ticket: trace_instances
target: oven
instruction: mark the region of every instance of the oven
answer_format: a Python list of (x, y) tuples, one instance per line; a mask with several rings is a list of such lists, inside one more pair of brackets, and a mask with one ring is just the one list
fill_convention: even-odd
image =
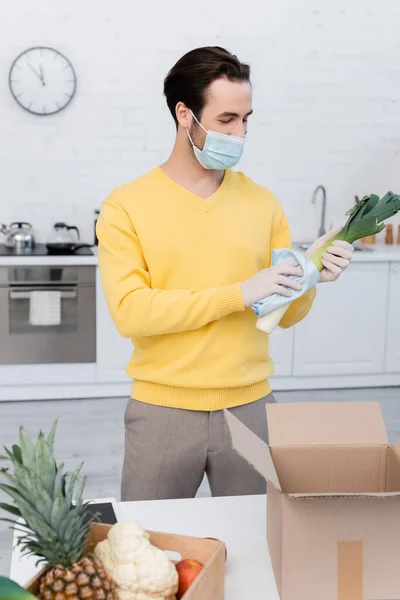
[(0, 365), (24, 364), (83, 363), (91, 363), (96, 361), (96, 317), (95, 294), (96, 270), (94, 266), (9, 266), (0, 268)]

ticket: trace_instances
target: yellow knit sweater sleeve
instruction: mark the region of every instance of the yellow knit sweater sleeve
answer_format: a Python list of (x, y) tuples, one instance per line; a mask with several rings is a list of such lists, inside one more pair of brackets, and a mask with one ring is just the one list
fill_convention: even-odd
[(120, 334), (127, 338), (137, 338), (176, 333), (198, 329), (214, 321), (236, 312), (245, 310), (243, 299), (239, 282), (231, 285), (198, 290), (179, 289), (173, 290), (154, 289), (151, 285), (151, 280), (138, 236), (129, 216), (122, 205), (111, 195), (103, 204), (97, 224), (97, 234), (99, 242), (98, 256), (100, 273), (106, 301), (113, 320)]
[[(291, 327), (299, 322), (306, 317), (310, 310), (316, 295), (316, 287), (314, 287), (299, 298), (291, 303), (288, 309), (278, 325), (283, 329)], [(287, 248), (292, 248), (291, 235), (289, 225), (285, 215), (281, 209), (275, 221), (275, 227), (273, 228), (272, 243), (272, 249)]]

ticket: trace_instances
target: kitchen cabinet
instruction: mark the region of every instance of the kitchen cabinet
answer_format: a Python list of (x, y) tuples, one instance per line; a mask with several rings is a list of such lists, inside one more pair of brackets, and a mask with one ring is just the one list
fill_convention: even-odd
[[(277, 328), (270, 337), (270, 353), (276, 367), (270, 383), (275, 391), (400, 386), (400, 320), (397, 315), (400, 304), (400, 248), (394, 246), (376, 248), (372, 253), (356, 253), (349, 269), (336, 283), (319, 285), (316, 301), (307, 318), (294, 327), (286, 330)], [(97, 268), (96, 278), (96, 362), (91, 363), (12, 365), (0, 365), (0, 401), (67, 398), (119, 397), (129, 395), (131, 381), (124, 371), (133, 351), (132, 342), (121, 337), (114, 325), (108, 311)], [(31, 257), (30, 265), (97, 265), (97, 256)], [(23, 267), (26, 259), (0, 257), (0, 267), (12, 263)]]
[[(327, 376), (383, 373), (385, 365), (386, 321), (389, 281), (389, 263), (360, 262), (352, 264), (344, 275), (335, 284), (322, 284), (318, 286), (318, 294), (311, 311), (305, 320), (296, 326), (294, 334), (294, 353), (293, 376)], [(400, 277), (397, 284), (397, 299), (400, 299)], [(398, 371), (400, 367), (400, 345), (397, 352)]]
[(276, 328), (269, 338), (270, 348), (270, 354), (274, 364), (274, 377), (290, 376), (292, 374), (293, 360), (293, 346), (294, 330), (293, 328), (285, 329)]
[(133, 350), (131, 341), (122, 337), (117, 330), (110, 316), (104, 296), (100, 279), (99, 270), (97, 269), (96, 291), (97, 299), (96, 305), (97, 339), (97, 380), (100, 382), (111, 382), (122, 383), (130, 381), (124, 370), (128, 363)]
[(387, 309), (386, 332), (385, 372), (390, 373), (400, 372), (400, 321), (399, 317), (400, 297), (400, 264), (396, 263), (391, 263), (390, 268), (389, 293)]

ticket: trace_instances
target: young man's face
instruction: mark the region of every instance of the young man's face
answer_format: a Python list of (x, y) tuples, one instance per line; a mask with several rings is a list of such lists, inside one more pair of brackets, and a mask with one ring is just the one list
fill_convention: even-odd
[[(252, 91), (250, 83), (246, 82), (232, 82), (223, 78), (215, 81), (211, 84), (207, 92), (205, 104), (201, 116), (200, 122), (205, 129), (238, 137), (244, 138), (247, 131), (247, 124), (248, 118), (252, 112)], [(192, 117), (192, 122), (189, 128), (189, 132), (195, 145), (202, 150), (205, 141), (206, 133)]]

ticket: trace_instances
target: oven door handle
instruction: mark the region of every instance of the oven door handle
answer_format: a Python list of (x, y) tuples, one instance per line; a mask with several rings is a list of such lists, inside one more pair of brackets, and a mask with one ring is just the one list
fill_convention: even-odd
[(55, 290), (54, 288), (44, 289), (36, 289), (28, 290), (24, 288), (20, 290), (14, 289), (10, 290), (10, 294), (9, 295), (11, 300), (21, 300), (30, 299), (32, 292), (37, 291), (60, 291), (61, 295), (61, 299), (74, 299), (78, 296), (76, 290)]

